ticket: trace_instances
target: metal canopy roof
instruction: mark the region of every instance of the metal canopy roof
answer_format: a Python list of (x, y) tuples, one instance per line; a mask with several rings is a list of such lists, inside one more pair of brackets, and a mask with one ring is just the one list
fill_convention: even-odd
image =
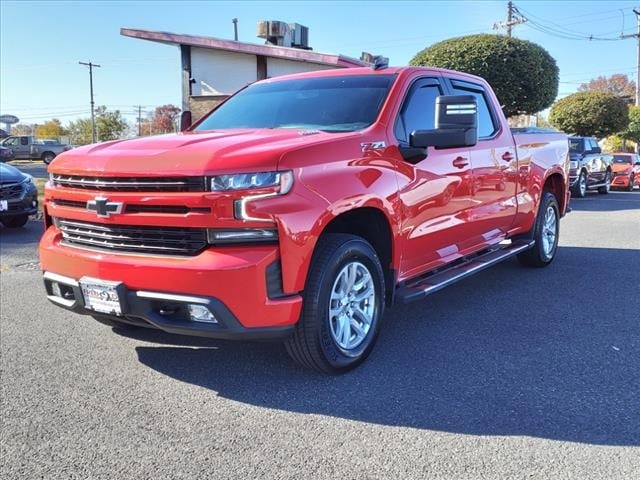
[(328, 54), (293, 48), (270, 45), (262, 45), (215, 38), (155, 31), (126, 28), (121, 28), (120, 33), (124, 36), (172, 45), (188, 45), (194, 47), (207, 48), (247, 54), (263, 56), (338, 67), (354, 67), (371, 66), (366, 62), (337, 54)]

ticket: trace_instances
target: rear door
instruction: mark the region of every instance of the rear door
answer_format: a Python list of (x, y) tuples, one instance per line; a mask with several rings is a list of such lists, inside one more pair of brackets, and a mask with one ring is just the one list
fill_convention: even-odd
[(518, 164), (513, 137), (510, 130), (501, 124), (502, 112), (494, 111), (492, 99), (493, 94), (482, 84), (451, 77), (445, 79), (453, 95), (472, 95), (476, 97), (478, 109), (478, 143), (470, 149), (473, 181), (471, 194), (474, 206), (471, 218), (474, 234), (482, 241), (493, 243), (502, 239), (512, 224), (516, 214), (516, 204), (515, 200), (518, 177)]

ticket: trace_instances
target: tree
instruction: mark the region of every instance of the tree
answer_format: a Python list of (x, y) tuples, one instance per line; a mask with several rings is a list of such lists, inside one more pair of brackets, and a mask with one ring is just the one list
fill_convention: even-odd
[(26, 124), (18, 123), (19, 124), (12, 125), (11, 128), (11, 135), (18, 136), (28, 136), (33, 135), (35, 129), (31, 126)]
[[(110, 113), (105, 106), (98, 106), (95, 110), (97, 138), (99, 142), (123, 138), (128, 132), (129, 126), (118, 109)], [(81, 119), (70, 122), (67, 128), (73, 144), (80, 145), (90, 144), (92, 140), (91, 129), (91, 118)]]
[(156, 108), (154, 113), (150, 120), (151, 122), (151, 128), (154, 133), (168, 133), (176, 131), (175, 123), (181, 111), (181, 109), (171, 104), (166, 105), (163, 105)]
[(615, 74), (609, 77), (601, 76), (591, 80), (587, 83), (582, 84), (578, 89), (579, 92), (588, 91), (597, 91), (608, 92), (620, 97), (624, 97), (630, 101), (635, 98), (635, 94), (636, 86), (635, 82), (630, 80), (627, 75), (621, 74)]
[(53, 120), (47, 121), (40, 125), (35, 129), (35, 133), (36, 137), (41, 138), (58, 138), (66, 134), (66, 132), (61, 123), (60, 120), (54, 118)]
[(509, 117), (518, 114), (532, 114), (543, 110), (551, 105), (558, 92), (558, 68), (555, 61), (546, 50), (534, 43), (501, 35), (482, 34), (455, 38), (438, 43), (421, 51), (410, 61), (410, 65), (431, 66), (462, 71), (483, 77), (492, 87), (502, 105), (505, 115)]
[(602, 138), (622, 130), (627, 126), (629, 118), (628, 108), (623, 99), (610, 93), (591, 91), (575, 93), (559, 100), (552, 106), (548, 120), (556, 127), (565, 132), (582, 136), (594, 136), (598, 138)]
[(70, 121), (67, 127), (68, 132), (70, 137), (71, 143), (75, 145), (86, 145), (92, 143), (91, 124), (91, 119), (79, 119), (75, 121)]
[(640, 143), (640, 106), (633, 106), (629, 108), (629, 122), (626, 129), (620, 132), (619, 135), (622, 139), (632, 141), (636, 143)]
[(129, 127), (127, 122), (122, 116), (119, 110), (109, 112), (105, 106), (100, 106), (95, 109), (96, 123), (97, 137), (99, 141), (107, 141), (121, 138), (126, 135)]

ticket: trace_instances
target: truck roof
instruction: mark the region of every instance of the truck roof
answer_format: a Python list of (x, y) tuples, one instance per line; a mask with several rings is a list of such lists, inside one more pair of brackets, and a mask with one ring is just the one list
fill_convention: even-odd
[(256, 83), (281, 81), (291, 79), (326, 77), (361, 75), (370, 75), (409, 74), (415, 72), (425, 72), (440, 74), (445, 74), (466, 77), (472, 80), (485, 80), (480, 77), (470, 74), (456, 71), (433, 67), (405, 66), (396, 66), (377, 69), (370, 67), (360, 67), (314, 71), (285, 75), (267, 79)]

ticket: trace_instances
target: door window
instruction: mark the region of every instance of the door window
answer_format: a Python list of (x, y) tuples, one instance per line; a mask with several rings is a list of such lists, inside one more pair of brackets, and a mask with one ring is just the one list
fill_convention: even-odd
[(478, 123), (478, 135), (479, 139), (492, 137), (498, 131), (498, 126), (487, 99), (483, 87), (479, 85), (467, 82), (452, 80), (452, 85), (453, 93), (457, 95), (474, 95), (477, 101)]
[(28, 145), (28, 138), (26, 137), (21, 137), (20, 140), (21, 145), (25, 146)]
[(394, 129), (395, 135), (398, 141), (402, 144), (409, 145), (409, 137), (412, 132), (418, 130), (430, 130), (435, 128), (435, 108), (436, 98), (442, 94), (441, 89), (436, 79), (423, 79), (417, 81), (412, 87), (410, 92), (402, 107)]

